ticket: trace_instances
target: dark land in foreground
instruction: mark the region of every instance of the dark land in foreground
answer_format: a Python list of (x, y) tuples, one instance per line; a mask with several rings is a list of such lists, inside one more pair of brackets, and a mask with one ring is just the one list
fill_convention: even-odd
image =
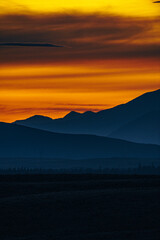
[(100, 240), (104, 239), (115, 240), (156, 240), (160, 239), (160, 232), (159, 228), (160, 218), (160, 176), (113, 175), (97, 174), (71, 174), (35, 175), (0, 175), (0, 240), (49, 240), (53, 239), (62, 240)]

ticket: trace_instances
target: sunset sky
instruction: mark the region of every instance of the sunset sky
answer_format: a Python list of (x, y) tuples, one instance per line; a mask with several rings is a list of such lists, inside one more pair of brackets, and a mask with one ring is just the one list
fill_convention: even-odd
[(45, 115), (54, 118), (62, 117), (72, 110), (83, 112), (87, 110), (96, 111), (112, 107), (118, 104), (124, 103), (146, 92), (160, 88), (160, 4), (154, 3), (150, 0), (121, 0), (94, 0), (90, 1), (84, 0), (79, 1), (63, 0), (56, 1), (50, 0), (43, 1), (27, 0), (15, 0), (11, 1), (1, 0), (0, 3), (0, 121), (11, 122), (18, 119), (22, 119), (37, 114)]

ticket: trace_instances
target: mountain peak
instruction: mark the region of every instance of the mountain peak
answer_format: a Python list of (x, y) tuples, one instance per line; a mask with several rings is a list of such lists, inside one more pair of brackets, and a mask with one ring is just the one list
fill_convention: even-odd
[(34, 115), (26, 119), (22, 120), (18, 120), (12, 123), (17, 123), (25, 121), (26, 122), (31, 122), (29, 121), (34, 122), (38, 122), (36, 121), (43, 122), (45, 120), (46, 121), (47, 120), (52, 121), (53, 119), (49, 117), (41, 115)]
[(29, 119), (53, 119), (47, 116), (39, 115), (38, 115), (34, 115), (28, 118)]
[(68, 113), (64, 118), (65, 119), (72, 119), (81, 118), (79, 119), (86, 117), (90, 117), (91, 115), (91, 117), (96, 114), (97, 113), (95, 113), (91, 111), (87, 111), (83, 113), (81, 113), (74, 111), (72, 111)]
[(70, 119), (78, 117), (82, 114), (75, 111), (72, 111), (68, 113), (64, 118), (65, 119)]

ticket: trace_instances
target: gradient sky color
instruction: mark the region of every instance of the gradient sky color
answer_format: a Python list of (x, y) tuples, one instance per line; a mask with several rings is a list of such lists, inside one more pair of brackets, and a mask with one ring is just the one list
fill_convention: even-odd
[(30, 11), (42, 13), (43, 12), (47, 13), (52, 12), (76, 11), (87, 12), (97, 12), (97, 11), (105, 13), (108, 12), (116, 14), (128, 15), (149, 16), (153, 16), (158, 15), (158, 11), (157, 6), (155, 6), (151, 0), (140, 0), (142, 1), (134, 0), (120, 0), (122, 1), (116, 0), (94, 0), (90, 1), (86, 0), (77, 1), (73, 0), (61, 0), (57, 1), (49, 0), (44, 1), (42, 0), (37, 1), (33, 0), (8, 0), (6, 4), (6, 0), (1, 0), (0, 6), (1, 12), (2, 13), (8, 13), (13, 12), (17, 13), (24, 11)]
[(160, 89), (160, 8), (159, 4), (154, 4), (151, 0), (111, 1), (97, 1), (59, 1), (55, 2), (50, 0), (45, 1), (38, 1), (16, 0), (14, 1), (0, 1), (0, 59), (0, 121), (4, 121), (11, 122), (17, 119), (22, 119), (35, 114), (41, 114), (56, 118), (63, 116), (72, 110), (83, 112), (88, 110), (97, 111), (112, 107), (118, 104), (124, 103), (132, 99), (145, 92)]

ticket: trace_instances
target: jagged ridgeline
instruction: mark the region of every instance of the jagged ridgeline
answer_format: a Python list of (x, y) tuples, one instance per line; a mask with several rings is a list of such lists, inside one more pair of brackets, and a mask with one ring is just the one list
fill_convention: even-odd
[(125, 104), (120, 105), (113, 108), (101, 111), (97, 113), (90, 112), (80, 113), (72, 111), (63, 118), (59, 119), (50, 119), (52, 118), (36, 115), (24, 120), (16, 121), (15, 124), (20, 125), (36, 128), (53, 132), (65, 133), (80, 134), (90, 134), (115, 138), (131, 141), (139, 143), (143, 143), (160, 144), (160, 129), (159, 125), (160, 119), (160, 90), (156, 90), (158, 91), (149, 92), (140, 96)]

